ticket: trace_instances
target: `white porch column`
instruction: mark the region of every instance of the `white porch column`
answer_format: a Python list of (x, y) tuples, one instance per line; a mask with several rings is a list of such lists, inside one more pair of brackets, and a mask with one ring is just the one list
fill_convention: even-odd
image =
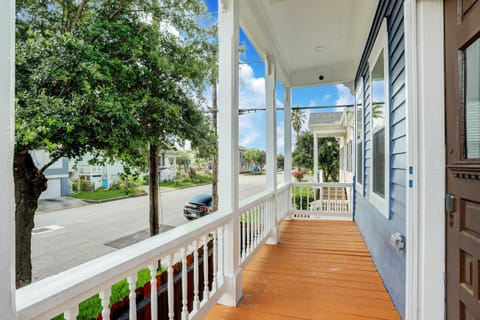
[[(277, 188), (277, 143), (276, 120), (276, 78), (275, 61), (273, 56), (266, 54), (265, 57), (265, 82), (266, 104), (266, 164), (267, 168), (266, 177), (266, 189), (269, 191), (275, 191)], [(271, 207), (273, 211), (272, 217), (274, 217), (272, 235), (266, 242), (270, 244), (278, 244), (278, 231), (276, 218), (277, 214), (276, 205), (276, 196)]]
[(0, 119), (0, 180), (3, 186), (0, 195), (0, 303), (0, 309), (2, 313), (2, 318), (7, 319), (16, 319), (15, 294), (15, 215), (13, 169), (14, 125), (14, 98), (15, 76), (14, 72), (15, 58), (15, 0), (9, 0), (4, 2), (0, 15), (0, 67)]
[[(219, 210), (236, 212), (239, 206), (238, 189), (239, 160), (238, 103), (238, 77), (239, 17), (239, 0), (219, 0), (218, 25), (219, 51), (219, 77), (218, 100), (218, 129), (219, 161), (218, 165), (219, 171), (218, 187), (219, 199)], [(226, 290), (219, 303), (230, 306), (236, 306), (242, 295), (242, 287), (241, 270), (239, 266), (240, 249), (239, 222), (238, 217), (233, 219), (225, 228), (224, 247), (224, 266)]]
[(319, 182), (318, 167), (318, 140), (317, 135), (318, 134), (314, 133), (314, 157), (313, 161), (314, 169), (314, 182), (317, 183)]
[(407, 188), (406, 243), (406, 303), (405, 318), (414, 320), (445, 319), (445, 236), (445, 166), (444, 113), (440, 111), (445, 109), (444, 82), (444, 7), (442, 1), (414, 0), (406, 0), (405, 5), (405, 39), (407, 118), (407, 148), (408, 166), (413, 170), (407, 170), (406, 179), (412, 181), (412, 187)]
[(292, 172), (292, 140), (291, 111), (291, 87), (284, 87), (284, 172), (284, 183), (291, 183), (292, 179), (291, 170)]

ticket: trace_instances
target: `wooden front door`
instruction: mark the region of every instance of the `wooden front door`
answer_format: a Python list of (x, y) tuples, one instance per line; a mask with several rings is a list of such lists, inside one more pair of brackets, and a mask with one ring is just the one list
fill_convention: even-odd
[(480, 0), (445, 0), (445, 64), (446, 120), (446, 157), (447, 161), (446, 176), (447, 195), (446, 208), (446, 254), (447, 260), (446, 271), (447, 320), (480, 320)]

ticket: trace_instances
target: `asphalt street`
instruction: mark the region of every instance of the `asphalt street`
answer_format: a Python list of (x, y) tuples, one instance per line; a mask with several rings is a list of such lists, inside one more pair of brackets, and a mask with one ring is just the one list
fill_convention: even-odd
[[(92, 259), (114, 251), (121, 247), (148, 237), (148, 196), (139, 197), (61, 210), (53, 212), (35, 215), (35, 227), (32, 237), (32, 248), (33, 282), (63, 271)], [(195, 194), (211, 192), (211, 185), (190, 188), (164, 192), (159, 194), (161, 210), (160, 222), (164, 230), (189, 222), (183, 218), (183, 205)], [(261, 192), (265, 189), (265, 176), (240, 176), (239, 191), (240, 201)], [(279, 184), (283, 182), (283, 174), (278, 174), (278, 180)]]

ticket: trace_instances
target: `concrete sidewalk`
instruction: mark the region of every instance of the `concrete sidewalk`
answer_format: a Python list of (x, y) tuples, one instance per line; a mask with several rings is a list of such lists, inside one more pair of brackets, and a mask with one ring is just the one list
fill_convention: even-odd
[(60, 198), (44, 199), (40, 199), (38, 202), (38, 206), (36, 214), (42, 214), (51, 212), (61, 210), (80, 207), (86, 206), (90, 204), (82, 200), (70, 197), (58, 197)]

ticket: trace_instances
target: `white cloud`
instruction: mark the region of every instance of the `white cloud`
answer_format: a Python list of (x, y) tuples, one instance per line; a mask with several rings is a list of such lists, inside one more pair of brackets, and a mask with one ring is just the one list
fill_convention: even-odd
[(337, 90), (338, 94), (338, 98), (336, 101), (336, 105), (346, 105), (353, 104), (354, 102), (354, 98), (352, 94), (350, 93), (350, 89), (346, 86), (343, 84), (339, 84), (335, 86)]
[(265, 107), (265, 80), (263, 77), (255, 78), (254, 72), (251, 66), (245, 64), (241, 64), (239, 68), (240, 87), (239, 94), (239, 108), (261, 108)]
[[(265, 108), (265, 79), (262, 77), (256, 77), (251, 66), (242, 63), (239, 68), (239, 109), (260, 108)], [(264, 132), (259, 131), (255, 125), (256, 116), (259, 113), (249, 113), (247, 114), (240, 115), (239, 122), (240, 145), (249, 148), (258, 147), (259, 139), (264, 139)]]
[(239, 117), (239, 144), (244, 147), (248, 148), (252, 147), (258, 143), (259, 138), (261, 138), (261, 133), (255, 128), (254, 124), (254, 120), (255, 114), (251, 113), (249, 114), (244, 114)]

